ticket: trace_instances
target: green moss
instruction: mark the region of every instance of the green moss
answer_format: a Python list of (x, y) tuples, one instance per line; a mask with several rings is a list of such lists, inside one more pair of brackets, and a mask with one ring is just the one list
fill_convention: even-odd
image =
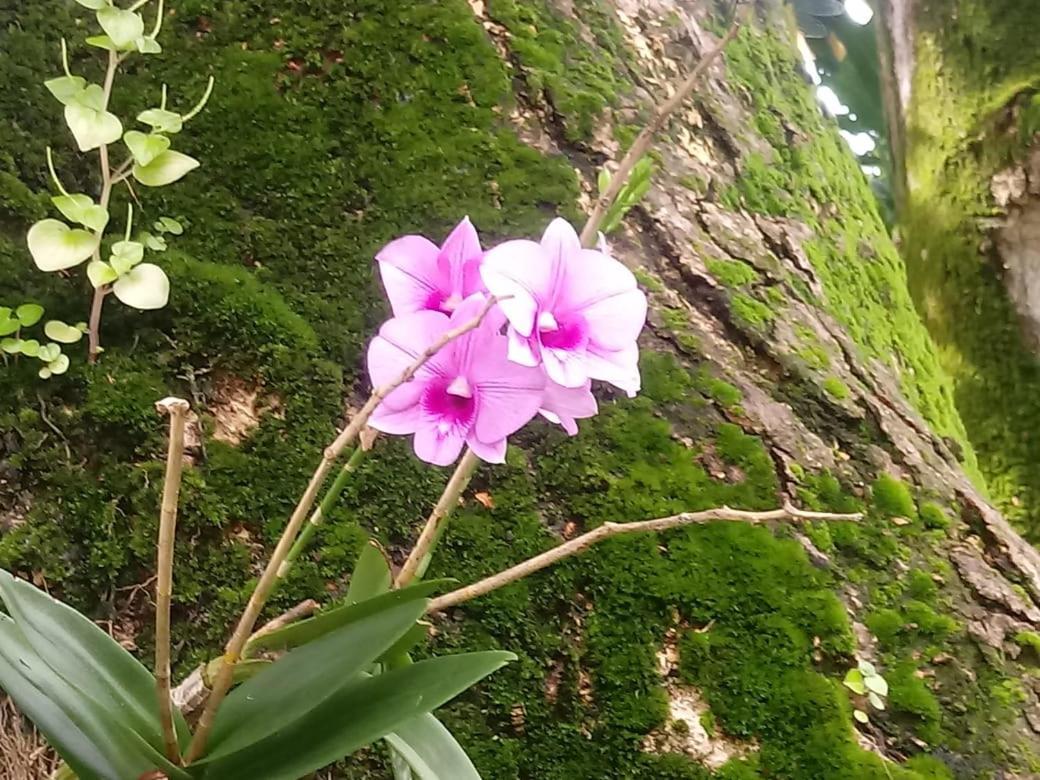
[(914, 664), (905, 663), (898, 666), (886, 675), (889, 686), (888, 704), (893, 713), (909, 716), (919, 737), (928, 743), (937, 743), (940, 738), (941, 711), (937, 699), (922, 679), (916, 676)]
[(1014, 640), (1020, 647), (1031, 649), (1040, 658), (1040, 633), (1028, 630), (1024, 630), (1015, 634)]
[(841, 380), (835, 377), (828, 377), (824, 381), (822, 386), (827, 393), (838, 400), (846, 400), (849, 396), (849, 389)]
[(935, 581), (930, 574), (919, 569), (914, 569), (909, 574), (908, 578), (907, 591), (913, 598), (926, 603), (933, 603), (938, 593), (938, 588)]
[(950, 517), (942, 507), (933, 502), (923, 502), (919, 508), (919, 515), (926, 528), (936, 530), (944, 530), (950, 527), (951, 521)]
[(908, 769), (912, 770), (920, 776), (922, 780), (954, 780), (954, 775), (951, 769), (945, 764), (935, 757), (924, 754), (920, 754), (912, 757), (908, 760), (904, 766)]
[(901, 517), (912, 519), (917, 517), (916, 507), (907, 485), (891, 475), (884, 473), (872, 484), (872, 495), (874, 506), (887, 517)]
[(707, 269), (720, 283), (728, 287), (734, 288), (746, 286), (759, 281), (761, 277), (757, 271), (745, 262), (734, 260), (726, 260), (710, 258), (706, 260)]
[(735, 318), (745, 326), (757, 330), (763, 330), (776, 318), (773, 310), (767, 305), (747, 294), (740, 292), (735, 292), (730, 299), (730, 306)]

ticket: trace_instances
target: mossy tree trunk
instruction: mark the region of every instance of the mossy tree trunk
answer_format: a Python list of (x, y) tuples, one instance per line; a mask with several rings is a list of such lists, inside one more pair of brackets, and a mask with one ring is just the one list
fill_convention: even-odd
[[(480, 469), (440, 550), (433, 573), (472, 581), (605, 520), (633, 520), (723, 504), (762, 510), (789, 499), (808, 508), (868, 512), (860, 525), (760, 528), (728, 523), (606, 543), (581, 557), (439, 618), (430, 649), (505, 646), (521, 659), (445, 711), (488, 780), (610, 778), (832, 778), (988, 777), (1010, 767), (1028, 772), (1040, 746), (1031, 728), (1038, 700), (1025, 675), (1040, 649), (1040, 559), (984, 500), (968, 477), (977, 467), (936, 350), (914, 311), (901, 261), (879, 218), (869, 189), (833, 125), (821, 116), (801, 75), (787, 14), (759, 9), (660, 142), (653, 190), (611, 241), (615, 254), (635, 269), (654, 303), (643, 358), (644, 391), (637, 400), (602, 395), (600, 415), (571, 440), (538, 424), (519, 438), (506, 466)], [(163, 262), (174, 280), (172, 306), (159, 316), (108, 312), (102, 361), (43, 387), (18, 365), (0, 374), (1, 563), (50, 586), (146, 654), (151, 606), (137, 587), (150, 576), (163, 442), (151, 404), (174, 390), (194, 399), (202, 424), (182, 493), (175, 600), (181, 673), (214, 652), (317, 454), (344, 412), (365, 389), (358, 355), (384, 311), (370, 270), (377, 247), (401, 231), (440, 236), (467, 212), (488, 241), (537, 233), (555, 212), (579, 221), (591, 182), (725, 25), (710, 3), (501, 0), (270, 2), (183, 0), (171, 21), (162, 64), (134, 70), (116, 89), (116, 105), (127, 114), (146, 106), (166, 79), (179, 97), (214, 73), (219, 91), (183, 142), (205, 165), (182, 187), (143, 201), (149, 217), (176, 216), (189, 230)], [(77, 163), (41, 82), (55, 70), (54, 42), (75, 26), (66, 3), (0, 13), (0, 127), (0, 294), (41, 299), (52, 313), (76, 322), (87, 290), (31, 271), (21, 234), (47, 210), (44, 147), (52, 143), (70, 184), (89, 189), (93, 166)], [(340, 593), (366, 531), (381, 538), (399, 558), (447, 476), (414, 461), (406, 442), (384, 440), (272, 608)], [(890, 684), (889, 707), (857, 731), (842, 678), (858, 657), (875, 661)], [(383, 758), (373, 749), (337, 771), (343, 778), (385, 777)]]

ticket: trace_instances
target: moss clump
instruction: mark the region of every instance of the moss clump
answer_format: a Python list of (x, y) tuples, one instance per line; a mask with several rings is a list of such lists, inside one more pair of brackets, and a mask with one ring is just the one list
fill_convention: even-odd
[(735, 319), (743, 325), (754, 330), (764, 330), (775, 320), (775, 314), (770, 307), (746, 293), (736, 292), (730, 297), (730, 306)]
[(737, 260), (728, 260), (709, 258), (706, 262), (707, 270), (722, 284), (731, 288), (736, 288), (750, 285), (760, 280), (760, 274), (747, 263)]
[(945, 510), (940, 506), (933, 502), (923, 502), (919, 508), (919, 515), (926, 528), (933, 530), (945, 530), (949, 528), (951, 524), (951, 519)]
[(935, 696), (929, 689), (923, 680), (916, 676), (916, 667), (911, 663), (902, 663), (885, 676), (889, 686), (888, 704), (893, 713), (907, 715), (912, 718), (914, 727), (919, 737), (928, 743), (937, 743), (940, 739), (941, 709)]
[(909, 573), (907, 591), (913, 598), (925, 603), (933, 603), (938, 593), (938, 588), (936, 583), (930, 574), (919, 569), (914, 569)]
[(1040, 633), (1033, 631), (1026, 630), (1015, 633), (1014, 640), (1020, 647), (1031, 649), (1040, 659)]
[(829, 395), (838, 400), (844, 400), (848, 398), (850, 394), (848, 387), (839, 379), (835, 377), (829, 377), (823, 381), (822, 385), (824, 389)]
[(906, 484), (885, 472), (872, 484), (872, 497), (875, 508), (888, 517), (903, 517), (914, 520), (917, 516), (916, 508), (909, 489)]

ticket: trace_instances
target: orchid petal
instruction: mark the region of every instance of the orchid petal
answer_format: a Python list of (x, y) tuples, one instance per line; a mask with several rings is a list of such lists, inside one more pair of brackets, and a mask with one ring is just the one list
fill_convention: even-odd
[(413, 441), (413, 448), (416, 455), (423, 461), (439, 466), (447, 466), (452, 464), (459, 456), (465, 443), (465, 436), (463, 432), (453, 425), (445, 431), (441, 431), (436, 424), (432, 424), (428, 421), (424, 421), (415, 434)]
[(584, 317), (589, 329), (590, 339), (606, 350), (620, 350), (636, 339), (645, 324), (647, 309), (646, 297), (638, 288), (637, 282), (631, 271), (618, 261), (598, 251), (582, 250), (569, 257), (557, 300), (557, 312), (578, 312)]
[(384, 400), (376, 409), (370, 417), (368, 423), (371, 427), (384, 433), (396, 435), (413, 434), (421, 424), (422, 415), (418, 404), (414, 403), (406, 408), (395, 410), (389, 407)]
[(542, 406), (539, 412), (547, 419), (562, 426), (571, 437), (579, 431), (575, 420), (596, 416), (598, 410), (598, 404), (591, 392), (591, 383), (587, 382), (582, 387), (568, 388), (550, 381), (546, 385)]
[(408, 235), (397, 239), (389, 243), (376, 255), (383, 283), (394, 314), (398, 316), (430, 308), (429, 302), (450, 290), (450, 276), (441, 273), (438, 264), (438, 255), (440, 251), (436, 245), (422, 236)]
[(586, 349), (572, 350), (550, 349), (543, 346), (541, 350), (542, 363), (546, 373), (551, 380), (567, 388), (577, 388), (586, 384), (590, 377)]
[(536, 368), (519, 365), (508, 360), (506, 352), (506, 337), (495, 335), (495, 341), (490, 343), (488, 351), (481, 356), (480, 362), (473, 365), (469, 376), (474, 385), (479, 405), (474, 429), (477, 439), (486, 443), (504, 439), (522, 427), (534, 417), (542, 403), (545, 381), (545, 375)]
[(489, 444), (481, 442), (474, 436), (471, 435), (468, 439), (468, 444), (475, 454), (484, 461), (490, 463), (499, 464), (504, 463), (507, 449), (507, 442), (504, 438), (498, 441)]
[(479, 274), (479, 268), (483, 255), (478, 234), (467, 216), (454, 229), (442, 245), (437, 260), (439, 278), (448, 280), (450, 294), (458, 294), (464, 298), (476, 292), (481, 291), (482, 285)]
[(480, 270), (484, 283), (491, 294), (503, 299), (499, 305), (512, 326), (523, 336), (530, 336), (535, 324), (535, 319), (541, 304), (549, 302), (557, 266), (555, 262), (551, 261), (539, 244), (528, 240), (512, 240), (496, 246), (486, 253)]
[(508, 332), (508, 351), (507, 355), (509, 360), (520, 365), (533, 367), (540, 364), (540, 359), (536, 337), (525, 338), (511, 327)]
[(590, 345), (586, 355), (586, 367), (590, 378), (605, 381), (621, 389), (631, 397), (637, 393), (642, 385), (638, 367), (638, 345), (633, 341), (627, 348), (615, 351), (603, 350), (594, 344)]
[[(384, 324), (369, 346), (368, 361), (369, 376), (373, 385), (378, 388), (396, 381), (405, 370), (416, 361), (420, 354), (449, 327), (448, 316), (438, 312), (423, 310), (391, 319)], [(422, 389), (419, 380), (423, 376), (443, 374), (445, 359), (443, 350), (422, 367), (412, 381), (398, 387), (385, 398), (383, 403), (388, 409), (397, 411), (415, 404)]]
[(550, 261), (553, 272), (551, 279), (551, 284), (547, 291), (547, 302), (555, 303), (565, 271), (574, 256), (580, 254), (582, 250), (580, 239), (573, 227), (565, 220), (561, 218), (555, 218), (548, 226), (544, 232), (541, 241), (541, 245)]

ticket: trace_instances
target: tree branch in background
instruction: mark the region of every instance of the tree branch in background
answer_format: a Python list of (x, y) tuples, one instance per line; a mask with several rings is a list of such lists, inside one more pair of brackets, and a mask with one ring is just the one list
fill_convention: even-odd
[(856, 521), (862, 518), (861, 514), (838, 514), (809, 512), (797, 509), (788, 504), (781, 509), (758, 512), (741, 511), (724, 507), (691, 513), (684, 513), (652, 520), (624, 523), (608, 522), (586, 533), (506, 570), (432, 600), (427, 612), (437, 612), (473, 599), (515, 582), (571, 556), (578, 555), (603, 540), (624, 534), (647, 532), (658, 532), (685, 526), (723, 520), (745, 522), (754, 524), (776, 520), (812, 521), (817, 520), (842, 521)]

